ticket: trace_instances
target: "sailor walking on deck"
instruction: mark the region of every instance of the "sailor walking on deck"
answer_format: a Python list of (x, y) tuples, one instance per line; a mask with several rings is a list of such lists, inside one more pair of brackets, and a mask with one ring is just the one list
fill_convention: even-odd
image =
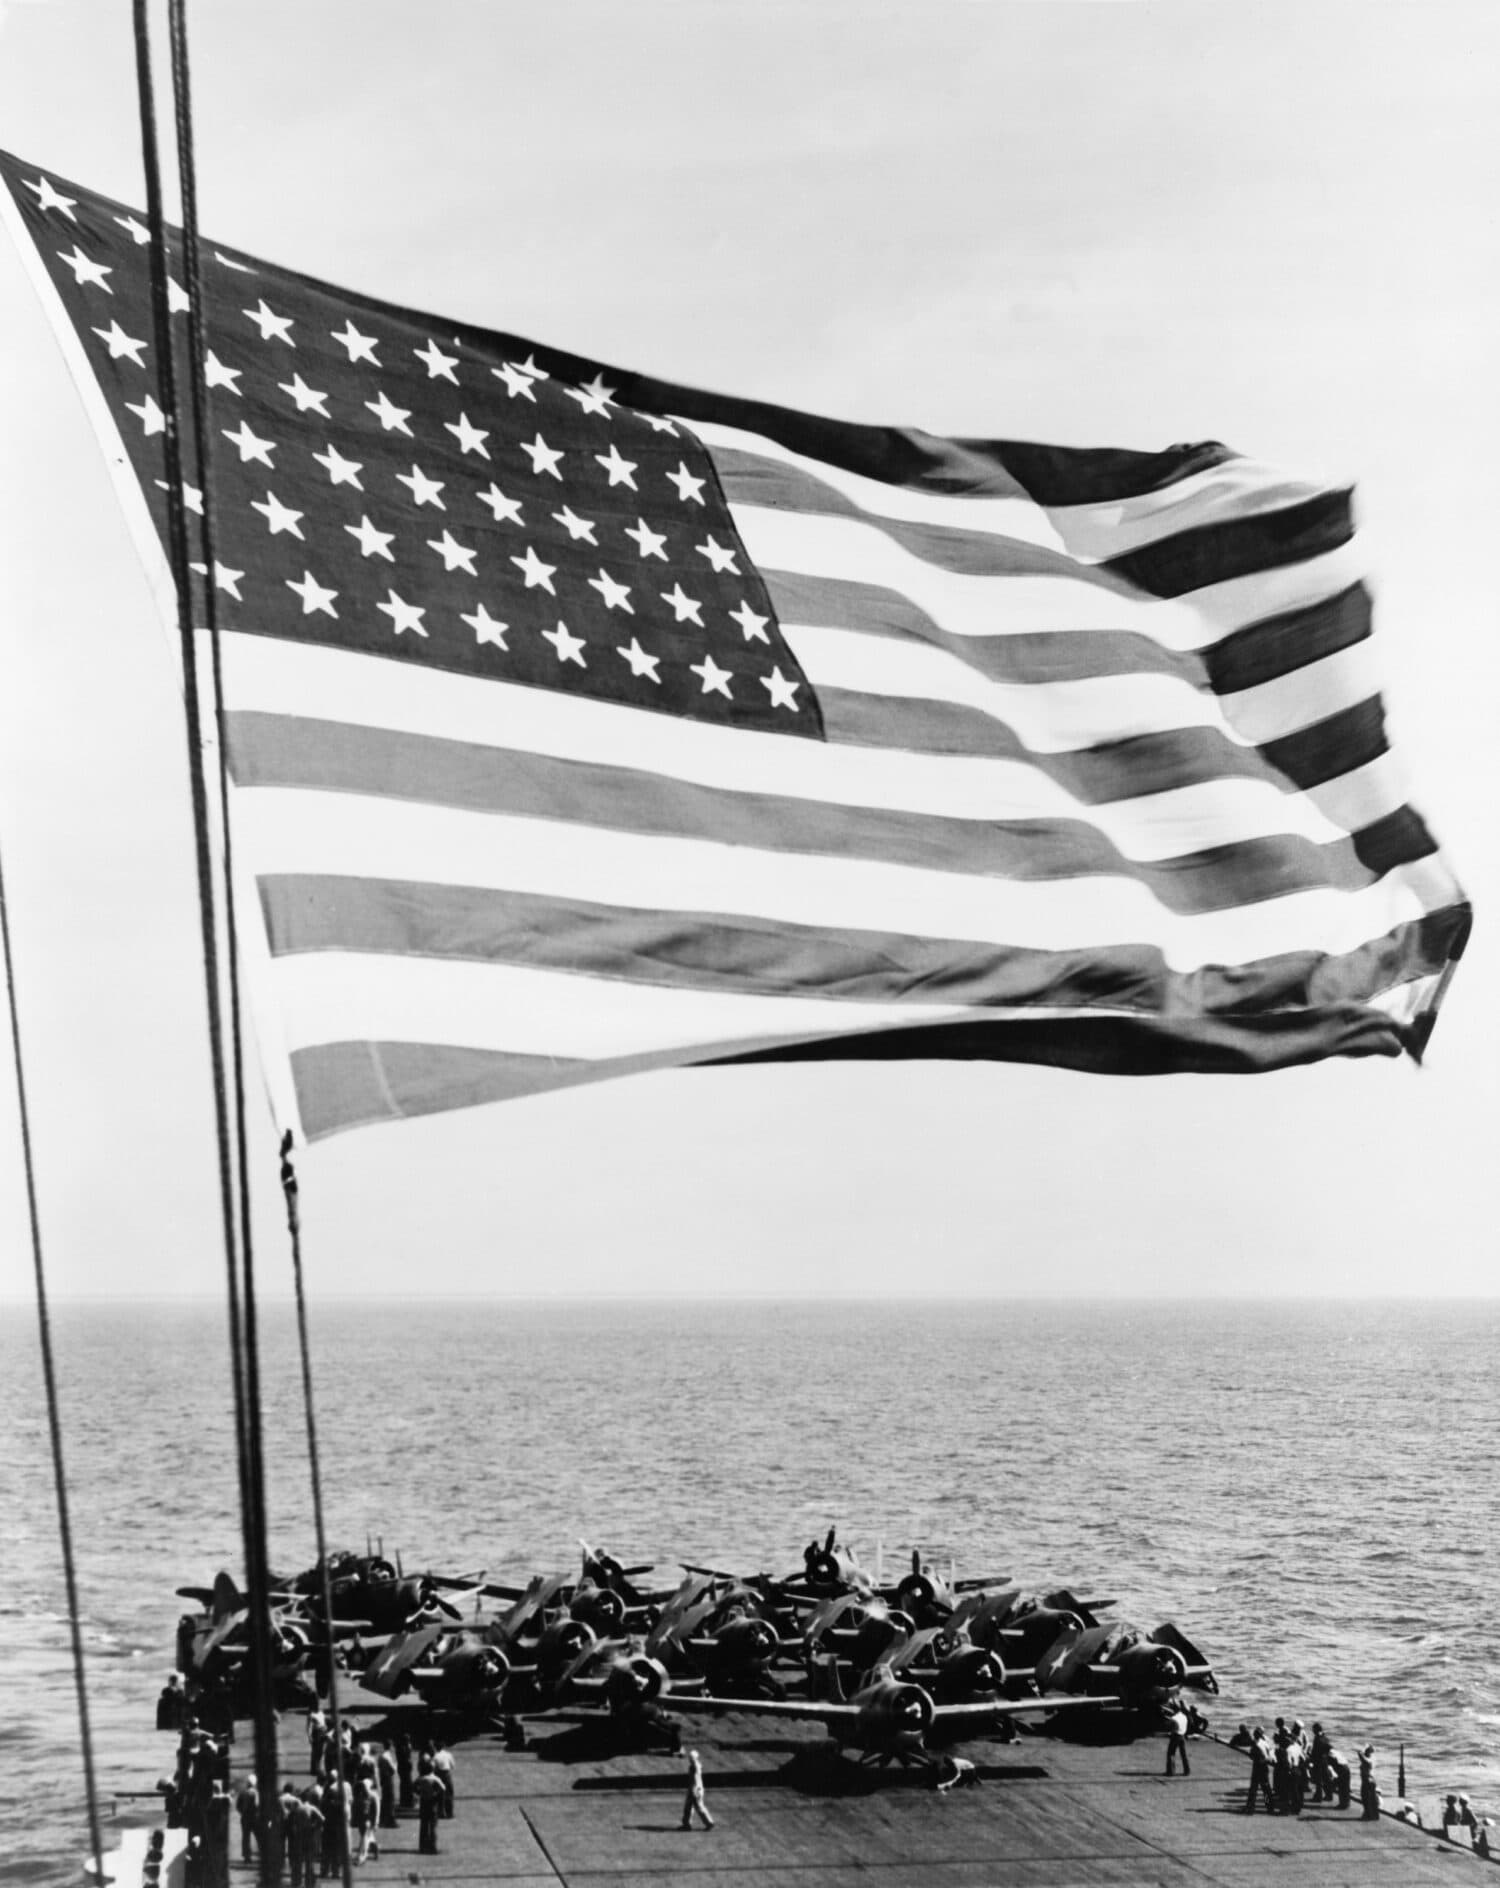
[(704, 1829), (711, 1830), (716, 1826), (706, 1807), (702, 1765), (699, 1752), (692, 1748), (687, 1755), (687, 1788), (684, 1802), (681, 1827), (684, 1831), (691, 1828), (694, 1813), (700, 1818)]
[(1180, 1755), (1184, 1777), (1191, 1774), (1187, 1745), (1188, 1717), (1179, 1700), (1167, 1717), (1168, 1739), (1166, 1751), (1165, 1775), (1170, 1776), (1175, 1775), (1174, 1762)]

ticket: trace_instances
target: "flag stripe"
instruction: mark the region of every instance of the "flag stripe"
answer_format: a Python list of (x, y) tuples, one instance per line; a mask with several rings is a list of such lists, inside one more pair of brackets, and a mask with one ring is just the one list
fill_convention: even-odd
[(1411, 922), (1334, 959), (1311, 951), (1291, 952), (1232, 970), (1211, 966), (1179, 978), (1151, 947), (1117, 944), (1101, 950), (995, 953), (957, 939), (767, 923), (733, 914), (642, 911), (501, 889), (319, 874), (271, 873), (260, 879), (260, 894), (274, 954), (384, 953), (579, 972), (619, 981), (754, 995), (807, 992), (826, 998), (999, 1008), (1107, 1008), (1157, 1014), (1200, 1008), (1216, 1014), (1253, 1014), (1276, 1008), (1309, 1008), (1325, 1000), (1367, 1001), (1393, 981), (1418, 974), (1454, 930), (1449, 913)]
[(1085, 561), (1105, 561), (1186, 529), (1232, 517), (1248, 517), (1302, 503), (1329, 488), (1288, 474), (1247, 457), (1233, 457), (1200, 473), (1192, 474), (1163, 488), (1134, 496), (1089, 504), (1047, 507), (1047, 515), (1068, 553)]
[(1189, 914), (1170, 913), (1139, 883), (1120, 876), (1035, 883), (963, 875), (850, 857), (790, 854), (699, 840), (609, 831), (563, 823), (292, 789), (261, 788), (240, 794), (236, 832), (251, 869), (322, 873), (502, 887), (639, 909), (733, 913), (780, 922), (946, 936), (1015, 949), (1103, 949), (1121, 938), (1159, 946), (1173, 968), (1188, 970), (1215, 963), (1237, 964), (1307, 946), (1341, 954), (1447, 901), (1449, 881), (1439, 861), (1418, 860), (1357, 891), (1303, 890), (1235, 910)]
[(1157, 596), (1172, 597), (1322, 556), (1351, 543), (1355, 531), (1348, 492), (1326, 492), (1274, 511), (1202, 523), (1115, 557), (1099, 566)]
[[(1243, 830), (1271, 814), (1293, 819), (1300, 804), (1246, 784), (1186, 790), (1158, 804), (1137, 801), (1100, 810), (1092, 823), (1035, 769), (1016, 768), (1017, 804), (981, 817), (931, 814), (709, 788), (638, 770), (504, 752), (471, 744), (292, 718), (234, 716), (230, 750), (238, 785), (361, 794), (477, 812), (576, 822), (614, 831), (709, 840), (767, 851), (856, 856), (873, 861), (1032, 882), (1106, 873), (1135, 879), (1170, 911), (1203, 913), (1327, 884), (1353, 890), (1373, 877), (1358, 844), (1330, 832), (1317, 841), (1285, 829)], [(1387, 821), (1374, 854), (1383, 869), (1434, 850), (1425, 832)], [(1249, 818), (1236, 822), (1223, 802), (1242, 801)]]
[[(452, 675), (347, 652), (230, 633), (221, 638), (227, 686), (242, 715), (268, 714), (454, 740), (490, 748), (627, 768), (723, 790), (985, 819), (1062, 814), (1085, 802), (1152, 801), (1173, 788), (1209, 787), (1215, 779), (1260, 782), (1275, 793), (1247, 831), (1294, 831), (1322, 841), (1347, 825), (1280, 807), (1283, 786), (1250, 749), (1233, 747), (1210, 723), (1163, 735), (1145, 713), (1149, 738), (1049, 756), (1028, 750), (1008, 724), (987, 720), (981, 746), (974, 752), (921, 751), (926, 700), (872, 705), (869, 714), (909, 715), (910, 746), (879, 746), (864, 739), (863, 704), (871, 698), (825, 691), (841, 719), (828, 742), (795, 742), (744, 730), (729, 744), (693, 723), (646, 716), (628, 708), (495, 682), (475, 687)], [(1033, 709), (1042, 691), (1011, 690), (1017, 711)], [(1139, 831), (1160, 811), (1176, 817), (1187, 808), (1142, 805)], [(1091, 713), (1086, 685), (1075, 685), (1073, 713)], [(1246, 797), (1214, 802), (1205, 796), (1202, 809), (1252, 806)], [(936, 682), (965, 672), (937, 657)], [(1122, 841), (1130, 851), (1157, 857), (1141, 838)], [(1069, 798), (1042, 798), (1049, 777)], [(1202, 698), (1182, 691), (1181, 701), (1198, 713)], [(1038, 714), (1038, 739), (1050, 732)]]

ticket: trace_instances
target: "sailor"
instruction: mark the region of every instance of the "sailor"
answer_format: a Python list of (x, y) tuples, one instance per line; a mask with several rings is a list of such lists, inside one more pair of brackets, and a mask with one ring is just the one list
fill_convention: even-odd
[(685, 1830), (691, 1829), (693, 1814), (697, 1814), (705, 1830), (711, 1830), (716, 1826), (706, 1807), (702, 1766), (700, 1755), (696, 1749), (690, 1749), (687, 1756), (687, 1787), (683, 1807), (681, 1827)]
[(397, 1762), (389, 1744), (383, 1744), (379, 1747), (377, 1761), (380, 1805), (379, 1826), (383, 1828), (393, 1828), (397, 1826), (397, 1815), (396, 1810), (398, 1782)]
[(1309, 1761), (1314, 1803), (1321, 1803), (1330, 1799), (1333, 1793), (1333, 1780), (1329, 1759), (1331, 1751), (1331, 1742), (1319, 1721), (1312, 1724), (1312, 1737), (1309, 1755)]
[(402, 1810), (410, 1810), (416, 1805), (413, 1784), (413, 1762), (410, 1735), (404, 1726), (397, 1724), (392, 1737), (399, 1781), (399, 1805)]
[(306, 1727), (309, 1749), (309, 1765), (314, 1775), (321, 1770), (324, 1751), (329, 1735), (328, 1719), (320, 1704), (316, 1704), (308, 1712)]
[(1275, 1734), (1273, 1754), (1273, 1791), (1278, 1812), (1284, 1814), (1291, 1813), (1292, 1797), (1290, 1750), (1290, 1735), (1282, 1719), (1278, 1719)]
[(1492, 1852), (1492, 1839), (1489, 1833), (1493, 1825), (1491, 1818), (1487, 1817), (1480, 1821), (1474, 1836), (1474, 1847), (1477, 1854), (1488, 1859)]
[(312, 1888), (318, 1876), (322, 1847), (323, 1812), (319, 1805), (317, 1787), (309, 1784), (295, 1801), (291, 1820), (298, 1834), (301, 1862), (300, 1876), (294, 1863), (291, 1873), (292, 1888)]
[(956, 1788), (976, 1786), (979, 1781), (977, 1769), (973, 1762), (954, 1753), (949, 1753), (944, 1772), (937, 1777), (934, 1786), (939, 1793), (946, 1793)]
[(1360, 1796), (1362, 1807), (1362, 1820), (1377, 1821), (1380, 1813), (1380, 1794), (1374, 1771), (1375, 1746), (1368, 1744), (1360, 1751)]
[(1167, 1716), (1168, 1736), (1166, 1755), (1165, 1775), (1175, 1775), (1174, 1764), (1180, 1755), (1184, 1777), (1191, 1774), (1187, 1745), (1188, 1717), (1179, 1699)]
[(215, 1778), (207, 1801), (204, 1827), (207, 1875), (210, 1888), (228, 1888), (229, 1878), (230, 1816), (231, 1802), (223, 1781)]
[(241, 1833), (241, 1861), (248, 1864), (254, 1859), (260, 1806), (260, 1800), (255, 1775), (250, 1773), (246, 1778), (236, 1798), (235, 1805), (239, 1820)]
[(1445, 1835), (1461, 1823), (1457, 1796), (1452, 1792), (1445, 1797), (1441, 1820), (1442, 1827)]
[(299, 1815), (299, 1799), (291, 1781), (283, 1781), (279, 1796), (279, 1805), (281, 1820), (281, 1839), (292, 1888), (299, 1888), (305, 1878), (309, 1860), (306, 1845), (307, 1840), (306, 1827)]
[(169, 1676), (165, 1685), (158, 1698), (156, 1712), (156, 1730), (180, 1730), (186, 1706), (182, 1675), (174, 1670)]
[(1477, 1829), (1477, 1820), (1467, 1795), (1460, 1792), (1457, 1799), (1460, 1814), (1459, 1818), (1461, 1825), (1468, 1829), (1472, 1835)]
[(1350, 1808), (1352, 1797), (1352, 1782), (1351, 1767), (1337, 1748), (1330, 1746), (1328, 1757), (1328, 1767), (1332, 1779), (1330, 1790), (1336, 1790), (1338, 1807), (1342, 1810)]
[(1242, 1721), (1236, 1732), (1228, 1741), (1228, 1747), (1234, 1749), (1249, 1750), (1253, 1742), (1252, 1736), (1247, 1724)]
[(455, 1759), (452, 1751), (445, 1746), (439, 1746), (433, 1753), (431, 1760), (432, 1769), (441, 1784), (443, 1792), (440, 1814), (445, 1819), (450, 1819), (454, 1816), (455, 1796), (455, 1785), (454, 1781)]
[(378, 1855), (378, 1840), (375, 1833), (379, 1814), (378, 1790), (368, 1775), (360, 1774), (355, 1785), (353, 1803), (353, 1825), (358, 1837), (358, 1844), (354, 1859), (360, 1865)]
[(420, 1761), (419, 1773), (414, 1785), (419, 1817), (419, 1854), (438, 1854), (437, 1824), (445, 1794), (443, 1784), (433, 1770), (430, 1757), (423, 1757)]
[(1252, 1768), (1245, 1806), (1245, 1814), (1254, 1813), (1258, 1795), (1263, 1794), (1267, 1813), (1275, 1813), (1271, 1774), (1271, 1753), (1263, 1727), (1256, 1726), (1250, 1749)]

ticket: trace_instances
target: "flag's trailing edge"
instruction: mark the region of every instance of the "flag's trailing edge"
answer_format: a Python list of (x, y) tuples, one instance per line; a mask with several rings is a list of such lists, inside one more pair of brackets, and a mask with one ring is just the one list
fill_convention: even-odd
[[(966, 439), (844, 423), (636, 376), (517, 338), (383, 304), (208, 243), (204, 252), (211, 483), (237, 857), (246, 875), (257, 1016), (281, 1109), (308, 1136), (640, 1070), (713, 1062), (921, 1056), (1029, 1060), (1117, 1073), (1270, 1069), (1337, 1055), (1420, 1053), (1470, 924), (1469, 905), (1407, 795), (1386, 738), (1349, 492), (1291, 479), (1214, 443), (1143, 453)], [(52, 310), (163, 595), (165, 479), (142, 218), (52, 174), (1, 156), (10, 222)]]

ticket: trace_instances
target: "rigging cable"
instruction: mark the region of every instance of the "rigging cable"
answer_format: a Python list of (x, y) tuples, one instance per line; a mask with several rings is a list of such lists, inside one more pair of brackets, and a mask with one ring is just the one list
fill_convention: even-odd
[(61, 1548), (63, 1560), (91, 1844), (96, 1881), (104, 1881), (98, 1800), (88, 1706), (81, 1622), (67, 1493), (58, 1394), (54, 1364), (22, 1055), (20, 1029), (3, 865), (0, 861), (0, 936), (3, 940), (10, 1024), (13, 1044), (18, 1111), (32, 1245), (40, 1343), (45, 1384)]
[[(180, 432), (171, 333), (165, 231), (152, 76), (147, 0), (133, 0), (139, 107), (149, 222), (153, 326), (158, 352), (168, 506), (168, 550), (176, 589), (201, 932), (214, 1096), (223, 1244), (225, 1252), (237, 1463), (255, 1681), (257, 1773), (273, 1781), (278, 1774), (270, 1681), (269, 1613), (264, 1542), (263, 1478), (255, 1475), (259, 1446), (252, 1452), (237, 1260), (235, 1174), (228, 1117), (215, 900), (207, 802), (201, 762), (202, 735)], [(263, 1796), (263, 1825), (271, 1840), (262, 1844), (262, 1880), (275, 1880), (269, 1871), (280, 1852), (280, 1810), (277, 1790), (268, 1786)], [(204, 513), (210, 509), (205, 467), (200, 469)], [(190, 358), (189, 375), (201, 375), (201, 363)], [(210, 566), (206, 591), (212, 598), (213, 574)]]
[[(291, 1157), (294, 1136), (287, 1130), (280, 1147), (280, 1175), (286, 1206), (288, 1229), (291, 1242), (316, 1545), (327, 1647), (331, 1725), (339, 1779), (343, 1778), (342, 1726), (334, 1661), (332, 1593), (323, 1510), (320, 1462), (317, 1437), (300, 1238), (300, 1218), (297, 1175)], [(344, 1888), (353, 1888), (347, 1825), (341, 1856)]]
[[(169, 37), (180, 197), (189, 348), (188, 392), (194, 459), (203, 496), (198, 526), (204, 575), (202, 609), (209, 640), (222, 863), (235, 1145), (239, 1190), (242, 1327), (248, 1481), (253, 1502), (247, 1534), (258, 1564), (248, 1583), (253, 1595), (257, 1579), (268, 1604), (270, 1581), (257, 1302), (251, 1216), (243, 1027), (221, 640), (218, 621), (212, 469), (206, 415), (207, 397), (203, 367), (206, 356), (187, 27), (184, 0), (168, 0)], [(268, 1614), (266, 1630), (251, 1647), (255, 1655), (257, 1763), (276, 1761)], [(274, 1834), (260, 1845), (262, 1856), (277, 1849)]]

